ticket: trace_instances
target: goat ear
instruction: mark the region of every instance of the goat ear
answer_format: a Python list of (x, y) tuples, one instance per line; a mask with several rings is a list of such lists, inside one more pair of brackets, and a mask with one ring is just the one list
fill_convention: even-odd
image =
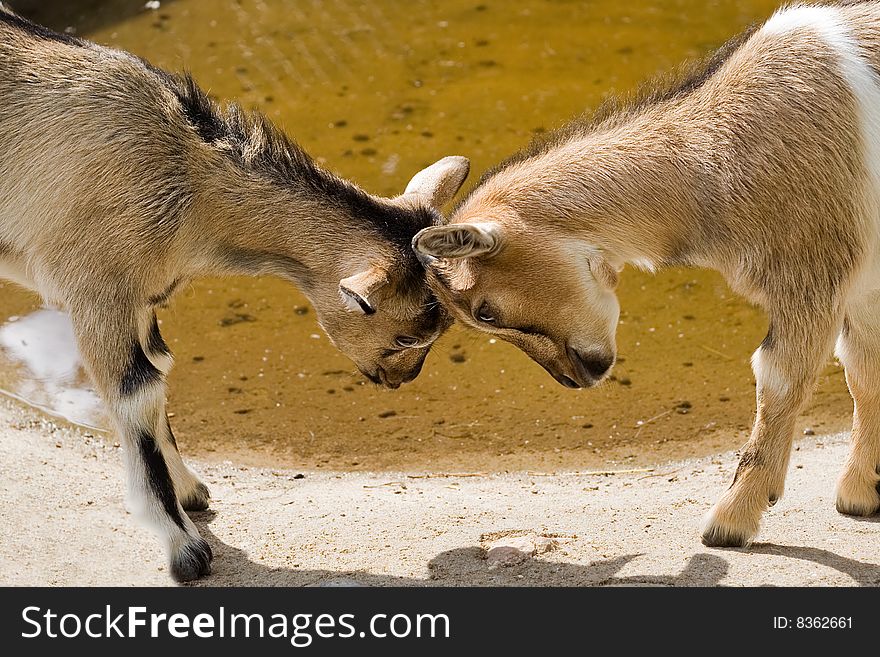
[(370, 297), (388, 282), (386, 271), (373, 266), (365, 270), (341, 280), (339, 284), (339, 292), (344, 304), (349, 311), (358, 312), (368, 315), (376, 313), (374, 305), (370, 301)]
[(470, 164), (467, 158), (460, 156), (447, 156), (417, 173), (409, 182), (404, 192), (404, 196), (415, 195), (422, 201), (432, 207), (439, 208), (451, 201), (462, 185), (469, 174)]
[(613, 266), (606, 258), (598, 254), (590, 256), (589, 261), (590, 269), (593, 275), (601, 284), (607, 288), (612, 289), (616, 288), (619, 280), (618, 269)]
[(412, 242), (413, 249), (420, 255), (437, 258), (454, 259), (466, 258), (493, 253), (498, 250), (503, 240), (502, 230), (497, 223), (487, 223), (469, 224), (450, 224), (425, 228), (415, 235)]

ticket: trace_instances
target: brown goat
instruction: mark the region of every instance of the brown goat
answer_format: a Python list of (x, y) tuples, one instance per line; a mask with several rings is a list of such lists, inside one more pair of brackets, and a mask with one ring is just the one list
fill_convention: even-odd
[(797, 5), (780, 10), (759, 29), (748, 31), (674, 84), (657, 87), (626, 104), (603, 109), (590, 121), (577, 121), (486, 174), (445, 225), (421, 230), (412, 245), (429, 267), (433, 288), (459, 321), (518, 345), (567, 387), (587, 387), (601, 380), (613, 366), (619, 308), (613, 289), (625, 263), (649, 270), (671, 265), (713, 268), (723, 274), (733, 289), (767, 310), (771, 328), (753, 359), (757, 385), (757, 418), (733, 482), (706, 519), (702, 541), (711, 546), (743, 546), (756, 535), (763, 512), (782, 495), (797, 414), (806, 402), (818, 372), (835, 342), (855, 404), (851, 454), (837, 489), (837, 509), (843, 513), (868, 516), (880, 510), (880, 120), (880, 2), (817, 6)]
[(20, 18), (0, 6), (0, 276), (17, 281), (69, 311), (83, 360), (123, 439), (130, 495), (135, 507), (157, 527), (170, 548), (171, 572), (177, 580), (190, 580), (208, 572), (212, 552), (184, 511), (207, 508), (209, 492), (181, 459), (165, 411), (165, 377), (172, 357), (158, 330), (154, 309), (192, 278), (211, 275), (276, 275), (292, 281), (309, 297), (329, 338), (373, 381), (394, 388), (418, 375), (431, 344), (450, 322), (426, 285), (424, 271), (409, 245), (416, 231), (439, 222), (438, 207), (454, 196), (469, 171), (466, 158), (447, 157), (415, 176), (403, 195), (393, 199), (377, 198), (317, 167), (307, 154), (260, 116), (233, 106), (222, 112), (189, 78), (172, 76), (131, 55), (51, 31)]

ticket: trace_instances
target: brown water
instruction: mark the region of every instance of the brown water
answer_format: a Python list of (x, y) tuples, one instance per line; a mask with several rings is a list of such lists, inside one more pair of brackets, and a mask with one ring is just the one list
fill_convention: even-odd
[[(418, 381), (392, 392), (368, 385), (320, 332), (303, 297), (289, 285), (273, 279), (204, 280), (183, 291), (161, 316), (163, 330), (178, 359), (170, 378), (170, 406), (179, 441), (186, 453), (282, 467), (364, 469), (504, 470), (584, 469), (611, 462), (646, 463), (737, 447), (746, 438), (753, 413), (754, 386), (748, 360), (767, 328), (761, 314), (733, 296), (717, 274), (673, 269), (655, 276), (626, 271), (621, 286), (620, 362), (614, 380), (594, 391), (566, 391), (514, 347), (454, 328), (435, 346)], [(352, 1), (166, 0), (158, 10), (143, 10), (143, 2), (89, 0), (81, 3), (30, 3), (33, 15), (44, 22), (135, 53), (167, 69), (189, 69), (211, 94), (262, 109), (330, 167), (378, 194), (399, 193), (413, 172), (448, 153), (470, 156), (475, 175), (529, 141), (531, 137), (598, 103), (605, 93), (626, 90), (653, 73), (709, 51), (751, 22), (768, 17), (776, 2), (686, 0), (657, 2), (491, 1)], [(0, 317), (20, 316), (0, 330), (6, 361), (0, 364), (0, 385), (20, 396), (88, 424), (101, 424), (94, 400), (69, 354), (63, 318), (51, 313), (31, 316), (39, 301), (12, 285), (0, 283)], [(844, 428), (851, 409), (840, 367), (830, 363), (802, 426), (825, 430)]]

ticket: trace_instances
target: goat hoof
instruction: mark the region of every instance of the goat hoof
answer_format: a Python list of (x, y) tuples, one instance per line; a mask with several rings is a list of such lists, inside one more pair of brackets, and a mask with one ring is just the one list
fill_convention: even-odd
[(740, 548), (745, 547), (750, 543), (750, 539), (745, 533), (716, 525), (704, 529), (701, 536), (701, 541), (706, 547), (733, 548)]
[(704, 521), (701, 536), (702, 543), (708, 547), (746, 547), (750, 544), (752, 539), (757, 533), (760, 520), (760, 510), (756, 521), (741, 513), (737, 513), (727, 505), (720, 501), (710, 512)]
[(836, 505), (837, 511), (842, 514), (861, 517), (871, 516), (880, 511), (880, 483), (875, 481), (876, 476), (865, 476), (849, 471), (842, 476), (838, 486)]
[(210, 492), (205, 484), (199, 482), (192, 492), (188, 494), (185, 498), (181, 499), (181, 506), (186, 511), (204, 511), (209, 508)]
[(175, 581), (180, 582), (192, 581), (206, 575), (210, 574), (211, 570), (212, 551), (208, 543), (203, 538), (195, 538), (180, 548), (172, 555), (171, 564), (171, 574)]

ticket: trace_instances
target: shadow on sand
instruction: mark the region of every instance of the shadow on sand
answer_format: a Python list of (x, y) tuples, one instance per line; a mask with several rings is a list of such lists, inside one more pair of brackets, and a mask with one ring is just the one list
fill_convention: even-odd
[(806, 561), (821, 565), (838, 571), (852, 578), (858, 586), (880, 586), (880, 565), (850, 559), (824, 549), (809, 547), (779, 545), (771, 543), (755, 543), (747, 550), (751, 553), (767, 554)]
[[(427, 578), (390, 576), (360, 571), (340, 571), (269, 567), (252, 561), (243, 551), (222, 542), (211, 531), (210, 524), (218, 514), (212, 511), (191, 514), (202, 535), (211, 544), (215, 557), (212, 576), (193, 584), (203, 586), (384, 586), (625, 586), (718, 586), (728, 573), (729, 564), (721, 555), (709, 553), (694, 554), (680, 574), (667, 576), (618, 576), (621, 568), (643, 555), (629, 554), (584, 565), (534, 559), (517, 566), (494, 569), (487, 568), (484, 550), (476, 546), (463, 547), (440, 553), (428, 563)], [(755, 543), (747, 550), (737, 550), (811, 562), (839, 571), (852, 579), (855, 585), (874, 586), (880, 584), (880, 565), (862, 562), (846, 558), (824, 549), (763, 543)]]
[[(191, 515), (201, 533), (211, 544), (215, 557), (212, 576), (193, 584), (204, 586), (398, 586), (633, 586), (719, 586), (730, 568), (728, 562), (719, 554), (699, 553), (692, 556), (684, 569), (678, 575), (662, 576), (618, 576), (619, 571), (642, 554), (629, 554), (584, 565), (534, 559), (517, 566), (494, 569), (487, 568), (484, 550), (476, 546), (464, 547), (440, 553), (428, 563), (428, 574), (425, 578), (390, 576), (361, 571), (341, 571), (270, 567), (252, 561), (243, 551), (222, 542), (210, 531), (210, 524), (217, 514), (211, 511)], [(755, 543), (747, 550), (736, 550), (807, 561), (833, 569), (850, 577), (856, 586), (875, 586), (880, 584), (880, 565), (856, 561), (823, 549), (762, 543)]]

